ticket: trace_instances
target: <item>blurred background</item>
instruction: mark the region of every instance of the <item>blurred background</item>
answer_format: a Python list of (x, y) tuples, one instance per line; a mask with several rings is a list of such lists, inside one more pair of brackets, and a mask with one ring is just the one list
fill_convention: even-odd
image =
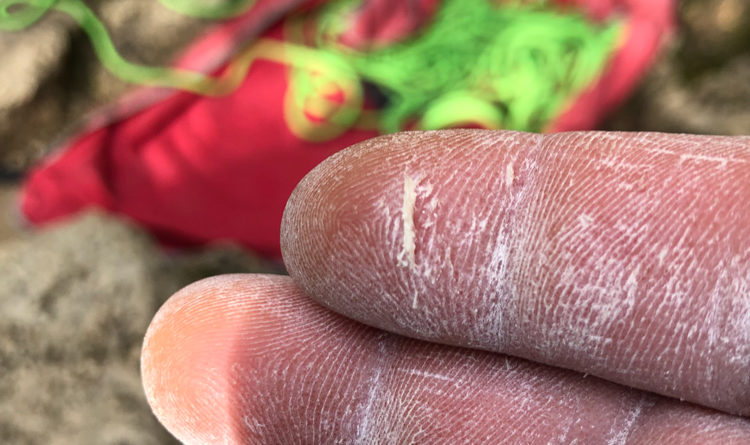
[[(220, 273), (243, 272), (284, 273), (278, 258), (227, 238), (176, 249), (156, 242), (153, 232), (134, 219), (92, 209), (66, 216), (35, 228), (25, 223), (18, 206), (22, 183), (32, 169), (85, 127), (82, 123), (135, 88), (109, 72), (92, 51), (90, 39), (67, 14), (51, 12), (26, 30), (0, 32), (0, 377), (0, 444), (166, 444), (175, 442), (151, 415), (140, 385), (139, 358), (142, 337), (153, 314), (172, 292), (195, 280)], [(675, 7), (676, 27), (625, 102), (598, 121), (597, 129), (629, 131), (654, 131), (733, 135), (750, 134), (750, 2), (743, 0), (681, 0)], [(88, 0), (84, 1), (102, 21), (125, 60), (148, 65), (167, 65), (216, 22), (173, 12), (155, 0)]]

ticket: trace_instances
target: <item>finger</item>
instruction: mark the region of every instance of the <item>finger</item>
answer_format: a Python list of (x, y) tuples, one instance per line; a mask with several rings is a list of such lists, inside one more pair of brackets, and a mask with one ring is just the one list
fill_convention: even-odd
[(572, 133), (543, 136), (522, 133), (458, 130), (428, 133), (410, 133), (380, 137), (347, 149), (324, 162), (302, 181), (288, 202), (282, 225), (282, 252), (291, 276), (306, 293), (333, 310), (379, 328), (417, 338), (505, 353), (602, 377), (609, 380), (739, 414), (750, 415), (750, 171), (750, 137), (737, 138), (658, 134)]
[(151, 324), (144, 343), (142, 369), (145, 390), (155, 414), (176, 437), (186, 443), (267, 443), (272, 444), (395, 443), (457, 444), (462, 443), (656, 443), (664, 444), (705, 443), (738, 443), (750, 441), (750, 421), (615, 385), (595, 378), (489, 353), (426, 343), (389, 334), (352, 321), (319, 306), (303, 295), (288, 277), (237, 275), (204, 280), (181, 291), (166, 303)]

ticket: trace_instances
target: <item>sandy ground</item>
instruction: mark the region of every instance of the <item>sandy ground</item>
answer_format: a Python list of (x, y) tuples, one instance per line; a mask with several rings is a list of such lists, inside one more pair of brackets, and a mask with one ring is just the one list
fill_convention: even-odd
[(0, 244), (4, 241), (18, 236), (22, 233), (16, 219), (16, 199), (18, 187), (14, 185), (6, 184), (0, 186)]
[(231, 247), (219, 247), (173, 256), (166, 254), (142, 231), (114, 218), (92, 213), (41, 232), (19, 236), (0, 242), (0, 267), (3, 273), (0, 289), (0, 374), (0, 442), (10, 444), (162, 444), (173, 442), (171, 438), (159, 425), (148, 409), (139, 379), (139, 359), (142, 337), (154, 313), (170, 294), (194, 280), (224, 272), (275, 271), (247, 254)]
[[(0, 272), (0, 444), (168, 444), (174, 441), (155, 421), (145, 401), (139, 382), (138, 358), (142, 336), (153, 313), (174, 290), (201, 277), (227, 272), (265, 271), (273, 268), (246, 253), (225, 246), (177, 256), (165, 254), (140, 230), (111, 217), (89, 214), (37, 233), (20, 231), (13, 213), (17, 183), (6, 178), (21, 175), (60, 138), (66, 136), (85, 113), (118, 97), (128, 87), (107, 74), (93, 57), (85, 37), (67, 18), (53, 14), (37, 27), (19, 34), (0, 33)], [(684, 0), (680, 8), (681, 31), (627, 104), (605, 123), (607, 129), (750, 135), (750, 3), (745, 0)], [(115, 35), (116, 41), (127, 57), (149, 63), (163, 63), (206, 25), (165, 11), (155, 0), (101, 0), (91, 3)]]

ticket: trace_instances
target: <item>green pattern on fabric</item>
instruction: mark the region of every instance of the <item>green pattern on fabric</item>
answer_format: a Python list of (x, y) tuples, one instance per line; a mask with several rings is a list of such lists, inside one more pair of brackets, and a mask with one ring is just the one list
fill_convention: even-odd
[(541, 2), (533, 5), (510, 4), (500, 5), (484, 0), (445, 0), (433, 21), (413, 37), (393, 45), (365, 52), (359, 52), (335, 43), (337, 35), (345, 28), (346, 14), (360, 3), (347, 0), (333, 5), (322, 14), (318, 45), (321, 49), (340, 56), (353, 66), (362, 79), (378, 86), (390, 101), (382, 114), (382, 131), (395, 132), (420, 115), (424, 115), (419, 128), (429, 129), (478, 122), (491, 127), (539, 132), (573, 98), (599, 75), (616, 47), (622, 26), (614, 21), (600, 25), (594, 24), (577, 14), (555, 12)]

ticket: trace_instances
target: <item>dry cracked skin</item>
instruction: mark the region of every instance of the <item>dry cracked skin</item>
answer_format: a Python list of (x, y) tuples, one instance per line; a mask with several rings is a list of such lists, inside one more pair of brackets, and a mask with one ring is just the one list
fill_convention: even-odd
[(750, 137), (715, 137), (645, 133), (567, 133), (547, 136), (525, 133), (460, 130), (440, 132), (407, 133), (371, 139), (329, 158), (302, 181), (289, 201), (282, 226), (282, 248), (289, 273), (308, 295), (335, 311), (388, 331), (421, 339), (488, 350), (595, 375), (614, 382), (686, 400), (736, 414), (750, 415), (750, 224)]
[(717, 137), (655, 133), (586, 132), (550, 135), (474, 130), (454, 130), (386, 135), (350, 147), (323, 162), (300, 183), (287, 204), (282, 225), (282, 251), (290, 277), (224, 274), (183, 288), (161, 308), (149, 327), (142, 354), (143, 386), (156, 416), (184, 443), (476, 443), (741, 444), (750, 442), (750, 233), (750, 137)]

